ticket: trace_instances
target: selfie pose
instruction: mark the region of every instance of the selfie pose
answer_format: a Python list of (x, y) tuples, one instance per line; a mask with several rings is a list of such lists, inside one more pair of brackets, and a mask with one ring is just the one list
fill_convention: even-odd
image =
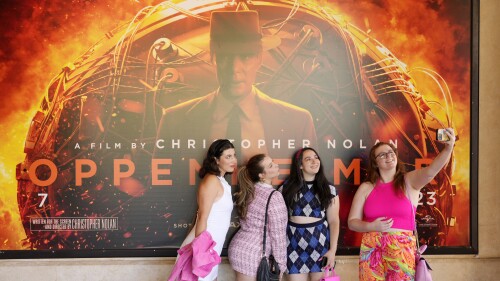
[(359, 267), (359, 280), (414, 280), (415, 272), (415, 261), (416, 241), (413, 232), (415, 228), (415, 216), (420, 190), (434, 178), (438, 173), (449, 161), (455, 141), (455, 136), (452, 129), (446, 129), (444, 133), (448, 137), (442, 140), (445, 145), (444, 149), (439, 153), (430, 165), (424, 168), (405, 173), (404, 166), (398, 157), (397, 149), (390, 143), (379, 142), (370, 150), (368, 172), (368, 180), (360, 185), (353, 200), (348, 220), (348, 225), (351, 230), (363, 233), (360, 250)]
[(294, 281), (303, 280), (318, 280), (323, 276), (322, 268), (334, 268), (339, 232), (339, 208), (340, 202), (335, 187), (330, 184), (325, 176), (319, 155), (313, 148), (307, 147), (297, 151), (293, 157), (289, 176), (280, 188), (288, 208), (289, 218), (287, 229), (287, 266), (288, 280)]

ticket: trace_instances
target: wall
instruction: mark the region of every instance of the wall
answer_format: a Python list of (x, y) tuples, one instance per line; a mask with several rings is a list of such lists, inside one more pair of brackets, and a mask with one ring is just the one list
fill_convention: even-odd
[[(496, 280), (500, 274), (500, 222), (499, 210), (500, 188), (496, 185), (499, 181), (500, 169), (497, 158), (498, 154), (497, 141), (500, 137), (500, 101), (497, 91), (500, 87), (500, 71), (497, 67), (497, 62), (500, 62), (500, 33), (496, 28), (500, 23), (500, 0), (482, 0), (480, 11), (480, 86), (479, 103), (480, 107), (479, 144), (479, 254), (475, 256), (439, 256), (427, 257), (433, 268), (434, 280)], [(154, 280), (165, 280), (173, 263), (173, 258), (117, 258), (115, 259), (68, 259), (46, 260), (0, 260), (0, 281), (15, 280), (49, 280), (53, 281), (68, 280), (80, 281), (89, 280), (139, 280), (143, 281)], [(338, 272), (344, 281), (357, 280), (357, 257), (339, 257)], [(234, 280), (234, 275), (226, 259), (221, 267), (219, 281)]]

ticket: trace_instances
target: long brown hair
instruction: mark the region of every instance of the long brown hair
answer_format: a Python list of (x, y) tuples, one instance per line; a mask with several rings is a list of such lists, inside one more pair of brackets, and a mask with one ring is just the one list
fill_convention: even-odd
[(265, 154), (258, 154), (251, 157), (246, 165), (240, 168), (238, 172), (238, 178), (239, 190), (235, 194), (235, 202), (240, 219), (245, 219), (247, 214), (249, 204), (251, 203), (255, 196), (255, 189), (254, 184), (260, 181), (259, 174), (263, 172), (264, 168), (261, 164), (265, 157)]
[(314, 179), (313, 190), (320, 200), (322, 209), (325, 210), (329, 207), (333, 197), (330, 190), (330, 184), (325, 175), (323, 168), (323, 164), (319, 155), (316, 150), (310, 147), (305, 147), (295, 152), (293, 156), (290, 170), (290, 174), (285, 181), (283, 185), (283, 189), (282, 193), (287, 207), (290, 208), (296, 203), (296, 199), (301, 189), (306, 187), (306, 182), (303, 176), (302, 170), (300, 168), (302, 164), (302, 158), (305, 151), (310, 150), (315, 153), (320, 161), (320, 166), (317, 174), (316, 174)]
[[(212, 174), (220, 177), (220, 171), (216, 159), (219, 159), (225, 150), (232, 148), (234, 148), (234, 146), (229, 140), (225, 139), (218, 139), (211, 144), (203, 161), (202, 166), (198, 173), (200, 178), (203, 178), (207, 174)], [(231, 173), (226, 173), (229, 174)]]
[(393, 182), (395, 188), (398, 193), (404, 194), (405, 190), (405, 181), (404, 177), (405, 173), (405, 167), (403, 163), (399, 158), (397, 150), (393, 144), (384, 142), (379, 142), (371, 148), (369, 155), (368, 176), (368, 181), (375, 185), (380, 178), (380, 174), (379, 169), (376, 162), (376, 157), (375, 153), (376, 149), (382, 146), (382, 145), (386, 145), (390, 147), (395, 153), (397, 162), (396, 171)]

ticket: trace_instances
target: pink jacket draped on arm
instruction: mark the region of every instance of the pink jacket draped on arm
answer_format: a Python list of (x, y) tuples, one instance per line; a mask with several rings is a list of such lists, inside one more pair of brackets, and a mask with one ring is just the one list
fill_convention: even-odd
[(168, 280), (169, 281), (189, 281), (198, 280), (199, 277), (204, 277), (208, 275), (213, 267), (220, 263), (221, 259), (217, 252), (214, 250), (215, 242), (208, 231), (204, 231), (190, 243), (186, 245), (178, 250), (178, 257), (173, 269)]

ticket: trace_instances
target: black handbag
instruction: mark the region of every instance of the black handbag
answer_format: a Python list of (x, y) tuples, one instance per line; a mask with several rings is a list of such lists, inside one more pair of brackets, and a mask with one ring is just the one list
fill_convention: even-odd
[(257, 272), (257, 281), (278, 281), (280, 277), (280, 270), (277, 262), (272, 254), (272, 249), (268, 259), (265, 254), (266, 241), (267, 223), (268, 218), (267, 214), (270, 201), (271, 197), (276, 190), (273, 190), (269, 196), (266, 207), (265, 218), (264, 228), (263, 241), (263, 245), (262, 258), (258, 267)]

